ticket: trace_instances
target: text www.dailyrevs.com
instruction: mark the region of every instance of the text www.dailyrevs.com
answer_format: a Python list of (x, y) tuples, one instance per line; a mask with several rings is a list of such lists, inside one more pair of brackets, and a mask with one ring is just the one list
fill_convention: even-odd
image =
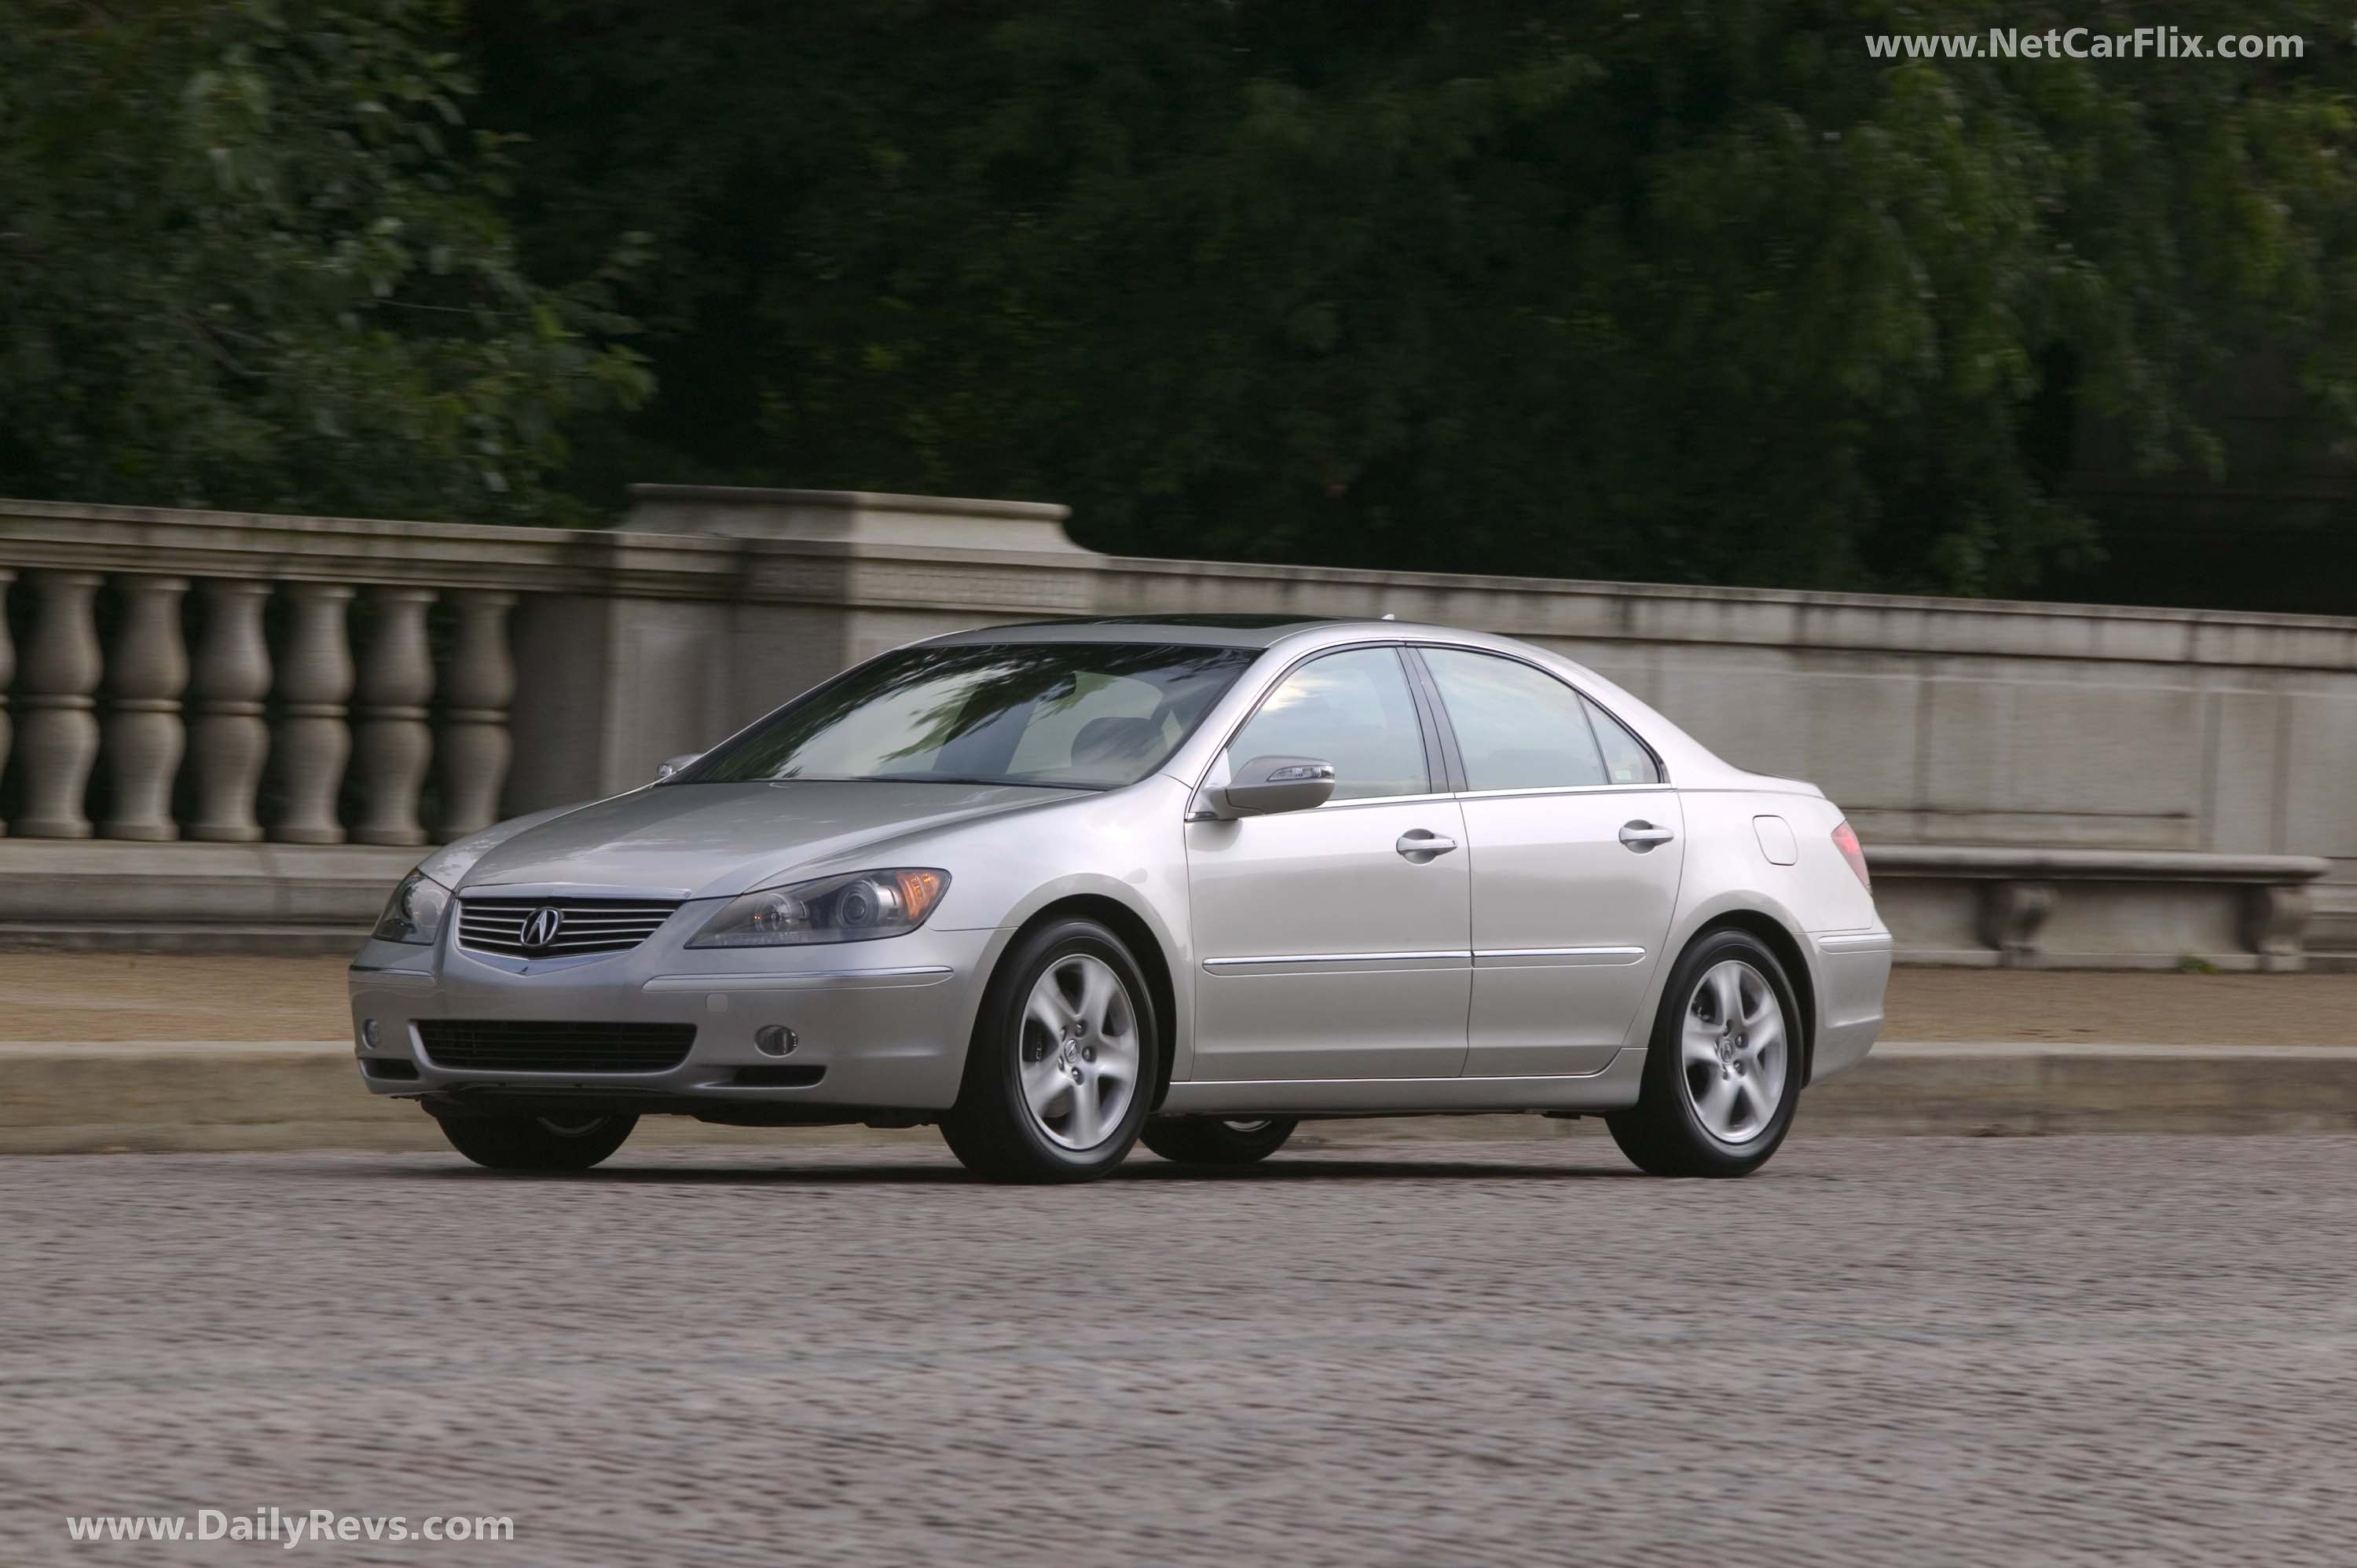
[(1982, 33), (1899, 35), (1865, 35), (1867, 52), (1874, 59), (2297, 59), (2305, 58), (2306, 38), (2296, 35), (2198, 35), (2167, 25), (2112, 33), (2083, 27), (2041, 31), (1993, 27)]
[(512, 1519), (503, 1516), (429, 1516), (415, 1521), (404, 1516), (340, 1514), (329, 1509), (287, 1511), (270, 1506), (242, 1513), (205, 1508), (192, 1515), (70, 1516), (65, 1522), (70, 1541), (241, 1541), (278, 1545), (286, 1550), (320, 1543), (511, 1541), (515, 1537)]

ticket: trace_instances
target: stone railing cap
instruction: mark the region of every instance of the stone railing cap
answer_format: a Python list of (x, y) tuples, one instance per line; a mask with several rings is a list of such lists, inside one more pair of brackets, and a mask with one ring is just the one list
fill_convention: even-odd
[(1062, 527), (1070, 510), (1059, 504), (868, 492), (648, 484), (631, 487), (632, 510), (624, 529), (640, 533), (715, 534), (749, 540), (839, 543), (853, 549), (917, 547), (953, 549), (981, 554), (1050, 555), (1093, 565), (1103, 558), (1073, 543)]
[(1062, 522), (1071, 516), (1071, 508), (1060, 503), (862, 491), (640, 482), (628, 487), (633, 501), (683, 501), (712, 506), (780, 507), (802, 510), (899, 512)]

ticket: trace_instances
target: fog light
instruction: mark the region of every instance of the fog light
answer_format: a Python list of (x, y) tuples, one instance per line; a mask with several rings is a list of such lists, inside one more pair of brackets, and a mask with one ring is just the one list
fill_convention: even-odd
[(380, 1036), (380, 1023), (372, 1017), (363, 1021), (361, 1027), (361, 1037), (362, 1045), (369, 1049), (374, 1049), (378, 1047)]
[(791, 1053), (799, 1044), (798, 1036), (795, 1031), (787, 1026), (772, 1025), (761, 1027), (755, 1035), (755, 1044), (758, 1049), (767, 1055), (782, 1057)]

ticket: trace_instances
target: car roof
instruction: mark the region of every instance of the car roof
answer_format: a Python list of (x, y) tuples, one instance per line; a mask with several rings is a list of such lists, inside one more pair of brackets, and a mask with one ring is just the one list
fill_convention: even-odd
[(1059, 618), (984, 627), (928, 639), (933, 645), (1014, 642), (1082, 641), (1134, 643), (1146, 642), (1265, 649), (1293, 634), (1321, 628), (1365, 624), (1346, 618), (1280, 614), (1178, 613)]
[[(974, 628), (928, 639), (914, 647), (1067, 642), (1155, 644), (1235, 648), (1265, 652), (1285, 643), (1299, 653), (1365, 640), (1435, 643), (1500, 652), (1553, 669), (1646, 740), (1668, 765), (1671, 779), (1679, 788), (1795, 788), (1795, 783), (1731, 767), (1640, 697), (1588, 667), (1555, 651), (1508, 636), (1404, 620), (1280, 615), (1170, 613), (1039, 620)], [(1240, 689), (1229, 701), (1248, 701), (1255, 694)]]

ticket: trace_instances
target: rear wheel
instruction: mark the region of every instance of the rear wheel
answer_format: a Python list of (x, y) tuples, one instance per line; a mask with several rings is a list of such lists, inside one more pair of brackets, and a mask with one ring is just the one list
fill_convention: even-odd
[(1147, 1122), (1140, 1140), (1155, 1154), (1174, 1163), (1217, 1165), (1238, 1165), (1256, 1162), (1275, 1153), (1289, 1139), (1298, 1123), (1295, 1118), (1265, 1118), (1254, 1120), (1217, 1120), (1206, 1118), (1178, 1118)]
[(444, 1134), (457, 1151), (475, 1163), (490, 1169), (525, 1171), (577, 1171), (593, 1167), (617, 1151), (636, 1126), (636, 1114), (544, 1115), (452, 1111), (434, 1113)]
[(1118, 936), (1094, 921), (1076, 918), (1054, 922), (1020, 939), (995, 975), (978, 1018), (958, 1103), (942, 1123), (944, 1137), (963, 1165), (989, 1180), (1042, 1183), (1088, 1180), (1109, 1172), (1128, 1154), (1144, 1122), (1159, 1043), (1144, 974)]
[(1666, 987), (1647, 1054), (1639, 1105), (1607, 1116), (1608, 1126), (1622, 1152), (1649, 1175), (1677, 1176), (1740, 1176), (1757, 1169), (1771, 1155), (1788, 1132), (1799, 1097), (1799, 1014), (1788, 978), (1775, 957), (1760, 940), (1742, 930), (1721, 930), (1701, 940), (1680, 959)]

